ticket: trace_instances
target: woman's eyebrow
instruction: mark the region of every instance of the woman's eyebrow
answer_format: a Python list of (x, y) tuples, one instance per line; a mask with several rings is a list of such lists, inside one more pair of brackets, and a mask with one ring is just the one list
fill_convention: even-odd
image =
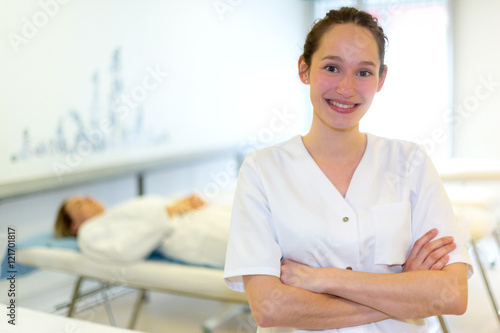
[(328, 55), (321, 59), (322, 61), (325, 60), (331, 60), (336, 61), (343, 62), (343, 59), (341, 57), (337, 56)]
[(362, 61), (358, 64), (365, 66), (367, 66), (376, 67), (376, 64), (374, 62), (370, 61)]
[[(342, 62), (345, 60), (342, 57), (330, 55), (329, 56), (325, 56), (322, 60), (330, 60)], [(369, 66), (376, 67), (376, 65), (374, 62), (370, 61), (362, 61), (358, 63), (360, 64), (359, 65), (365, 66)]]

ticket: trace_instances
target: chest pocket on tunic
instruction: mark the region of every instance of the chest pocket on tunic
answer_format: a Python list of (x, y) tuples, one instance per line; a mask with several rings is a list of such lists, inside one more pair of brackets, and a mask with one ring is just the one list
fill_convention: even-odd
[(391, 266), (404, 264), (408, 252), (412, 244), (411, 227), (411, 211), (409, 202), (394, 203), (374, 206), (371, 207), (375, 230), (375, 244), (374, 263)]

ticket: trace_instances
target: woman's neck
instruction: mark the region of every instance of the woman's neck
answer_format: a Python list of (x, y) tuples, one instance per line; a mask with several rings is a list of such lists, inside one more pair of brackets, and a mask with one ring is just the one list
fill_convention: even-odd
[(311, 129), (308, 134), (303, 137), (303, 143), (313, 157), (323, 160), (329, 161), (333, 163), (359, 158), (363, 155), (366, 145), (366, 136), (359, 131), (359, 126), (357, 126), (344, 130), (338, 130), (332, 129), (322, 130), (317, 130)]

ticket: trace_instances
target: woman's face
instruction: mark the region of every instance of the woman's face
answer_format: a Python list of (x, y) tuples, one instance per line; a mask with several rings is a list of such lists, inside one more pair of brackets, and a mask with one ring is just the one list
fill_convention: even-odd
[(302, 81), (307, 80), (310, 85), (310, 96), (314, 111), (316, 122), (320, 128), (328, 128), (342, 130), (358, 127), (360, 121), (371, 105), (375, 94), (382, 88), (385, 78), (387, 69), (379, 76), (380, 61), (377, 44), (374, 37), (368, 29), (352, 24), (340, 24), (334, 26), (323, 35), (319, 47), (312, 57), (311, 65), (309, 69), (301, 57), (299, 61), (299, 70)]
[(81, 225), (87, 220), (95, 216), (104, 212), (105, 208), (101, 203), (97, 201), (90, 197), (73, 197), (67, 201), (65, 205), (65, 209), (72, 221), (70, 228), (72, 233), (76, 235)]

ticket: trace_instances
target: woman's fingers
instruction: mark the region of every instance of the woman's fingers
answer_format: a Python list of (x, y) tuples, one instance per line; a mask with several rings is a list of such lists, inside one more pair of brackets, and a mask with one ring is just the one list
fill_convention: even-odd
[(203, 199), (200, 196), (196, 195), (192, 195), (186, 199), (186, 202), (189, 203), (190, 208), (195, 209), (196, 209), (203, 206), (205, 203)]
[(447, 244), (435, 250), (429, 254), (425, 260), (425, 261), (424, 265), (430, 268), (431, 269), (446, 256), (456, 248), (456, 244), (454, 242)]
[(438, 230), (437, 229), (433, 229), (429, 231), (416, 241), (413, 247), (409, 256), (409, 258), (416, 258), (420, 252), (423, 247), (427, 244), (438, 234)]
[(445, 254), (451, 252), (454, 248), (447, 247), (448, 245), (453, 244), (453, 237), (447, 236), (448, 237), (443, 237), (425, 244), (420, 251), (417, 256), (417, 260), (426, 263), (427, 270), (435, 263)]
[(431, 269), (436, 270), (442, 269), (446, 265), (449, 260), (448, 254), (456, 248), (453, 237), (444, 237), (434, 240), (432, 240), (438, 233), (437, 229), (432, 229), (416, 241), (404, 266), (404, 271), (427, 270)]
[(447, 254), (443, 256), (442, 256), (435, 264), (431, 266), (430, 270), (440, 270), (448, 263), (449, 259), (449, 255)]

